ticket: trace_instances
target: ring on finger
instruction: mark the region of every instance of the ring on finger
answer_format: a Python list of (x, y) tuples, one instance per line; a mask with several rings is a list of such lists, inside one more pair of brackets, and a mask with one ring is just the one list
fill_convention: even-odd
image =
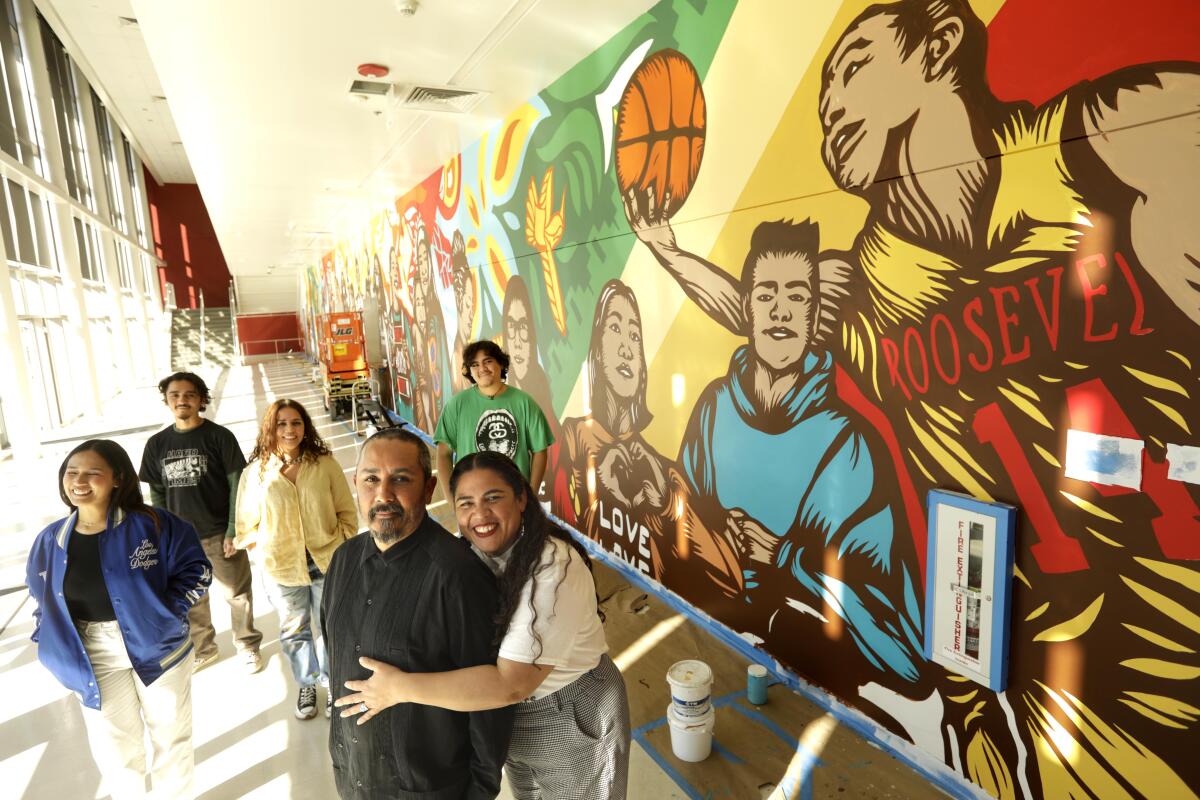
[(359, 704), (359, 713), (365, 713), (369, 711), (369, 709), (365, 701)]

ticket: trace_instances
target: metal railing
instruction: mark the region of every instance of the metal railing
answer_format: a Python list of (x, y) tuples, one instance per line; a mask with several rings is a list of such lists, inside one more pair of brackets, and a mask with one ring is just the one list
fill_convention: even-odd
[[(237, 342), (237, 351), (239, 363), (244, 365), (246, 357), (271, 356), (277, 357), (291, 355), (301, 351), (297, 348), (302, 348), (302, 338), (293, 336), (284, 338), (246, 340)], [(270, 353), (260, 352), (250, 354), (246, 352), (248, 345), (264, 345), (269, 343), (273, 349)], [(288, 343), (285, 349), (283, 343)]]

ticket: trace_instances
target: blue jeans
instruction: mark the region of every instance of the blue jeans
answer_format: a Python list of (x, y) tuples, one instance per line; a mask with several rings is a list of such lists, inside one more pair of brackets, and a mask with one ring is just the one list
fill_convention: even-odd
[(324, 582), (324, 575), (315, 569), (310, 572), (312, 583), (306, 586), (280, 586), (264, 576), (264, 580), (270, 601), (280, 616), (280, 638), (281, 650), (289, 662), (296, 681), (302, 686), (328, 685), (328, 674), (323, 634), (320, 624), (320, 611)]

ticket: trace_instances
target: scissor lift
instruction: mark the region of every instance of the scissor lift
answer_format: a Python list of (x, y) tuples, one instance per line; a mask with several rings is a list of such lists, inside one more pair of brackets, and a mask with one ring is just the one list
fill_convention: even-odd
[(362, 316), (360, 312), (343, 312), (321, 315), (319, 322), (320, 344), (320, 367), (324, 407), (335, 421), (353, 416), (356, 399), (359, 403), (372, 397), (369, 365), (367, 361)]

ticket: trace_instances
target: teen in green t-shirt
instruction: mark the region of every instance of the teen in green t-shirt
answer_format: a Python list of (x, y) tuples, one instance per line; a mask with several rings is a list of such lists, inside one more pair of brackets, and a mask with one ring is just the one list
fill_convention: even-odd
[(540, 407), (530, 395), (505, 383), (510, 357), (494, 342), (485, 340), (471, 343), (463, 350), (463, 375), (474, 385), (454, 395), (441, 413), (434, 436), (438, 446), (437, 456), (439, 475), (448, 477), (456, 460), (478, 451), (496, 452), (510, 457), (535, 488), (540, 486), (546, 467), (546, 449), (555, 441), (550, 427)]

